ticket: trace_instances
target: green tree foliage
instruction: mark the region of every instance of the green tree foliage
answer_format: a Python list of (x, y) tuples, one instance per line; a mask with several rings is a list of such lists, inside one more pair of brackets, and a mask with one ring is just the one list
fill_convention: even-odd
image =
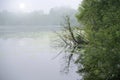
[[(83, 0), (83, 1), (79, 8), (79, 12), (77, 14), (77, 18), (82, 27), (82, 30), (80, 29), (81, 27), (74, 29), (74, 27), (71, 27), (69, 22), (69, 18), (66, 19), (67, 25), (65, 28), (67, 31), (66, 31), (62, 34), (61, 38), (68, 47), (69, 45), (69, 48), (67, 48), (67, 52), (68, 51), (74, 55), (73, 53), (77, 53), (79, 56), (75, 62), (78, 64), (78, 72), (81, 76), (82, 75), (83, 80), (120, 80), (120, 0)], [(76, 34), (76, 32), (80, 32), (83, 31), (81, 35), (81, 33)], [(71, 54), (69, 58), (70, 60), (71, 56)]]
[(82, 5), (81, 4), (79, 8), (79, 12), (77, 15), (78, 20), (82, 25), (84, 28), (86, 35), (86, 37), (89, 42), (84, 49), (84, 53), (81, 55), (82, 54), (78, 54), (80, 55), (77, 61), (75, 62), (79, 65), (78, 72), (79, 73), (83, 75), (83, 79), (86, 80), (120, 80), (120, 0), (83, 0)]

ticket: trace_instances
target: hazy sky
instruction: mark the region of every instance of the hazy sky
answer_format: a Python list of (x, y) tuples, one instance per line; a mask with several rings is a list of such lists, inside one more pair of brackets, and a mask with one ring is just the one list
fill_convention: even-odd
[(0, 10), (5, 10), (17, 12), (22, 11), (27, 12), (37, 10), (42, 10), (46, 13), (48, 13), (51, 8), (55, 7), (59, 7), (63, 6), (70, 7), (76, 9), (77, 9), (79, 4), (81, 1), (82, 0), (0, 0)]

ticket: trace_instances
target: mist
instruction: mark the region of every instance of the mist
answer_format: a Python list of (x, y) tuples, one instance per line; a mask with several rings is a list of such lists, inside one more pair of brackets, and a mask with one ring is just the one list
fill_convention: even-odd
[(0, 25), (46, 25), (44, 26), (51, 25), (60, 25), (60, 23), (64, 18), (66, 16), (71, 16), (71, 18), (74, 22), (72, 23), (75, 23), (75, 16), (76, 10), (70, 8), (64, 7), (61, 7), (57, 8), (52, 8), (48, 14), (46, 14), (42, 11), (41, 10), (37, 11), (28, 12), (16, 13), (18, 12), (14, 13), (16, 12), (10, 12), (5, 10), (0, 12)]
[[(58, 58), (53, 60), (53, 58), (62, 50), (58, 49), (53, 49), (55, 48), (50, 45), (54, 46), (52, 42), (53, 42), (56, 37), (54, 31), (55, 31), (59, 32), (62, 27), (61, 25), (64, 21), (65, 16), (70, 16), (72, 25), (77, 23), (77, 21), (75, 18), (76, 10), (68, 7), (54, 7), (56, 8), (52, 8), (47, 14), (40, 10), (36, 11), (37, 10), (30, 12), (12, 12), (5, 10), (0, 12), (0, 52), (1, 50), (0, 57), (0, 65), (1, 63), (0, 70), (0, 80), (75, 80), (79, 77), (78, 76), (75, 71), (76, 71), (76, 67), (74, 64), (74, 68), (70, 71), (70, 73), (66, 75), (64, 72), (65, 64), (66, 64), (64, 58), (63, 60), (64, 54), (59, 56)], [(64, 70), (63, 71), (63, 72), (60, 71)]]

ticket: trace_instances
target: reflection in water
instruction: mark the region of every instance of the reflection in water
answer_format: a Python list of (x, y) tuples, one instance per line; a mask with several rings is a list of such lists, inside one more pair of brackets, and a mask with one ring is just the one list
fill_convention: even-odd
[(50, 35), (47, 34), (51, 34), (47, 32), (36, 38), (24, 37), (22, 38), (10, 37), (6, 39), (4, 38), (0, 38), (0, 78), (1, 78), (0, 80), (77, 80), (75, 79), (79, 76), (73, 72), (67, 75), (61, 75), (60, 70), (61, 69), (60, 56), (54, 60), (51, 59), (56, 55), (57, 51), (54, 51), (50, 46)]

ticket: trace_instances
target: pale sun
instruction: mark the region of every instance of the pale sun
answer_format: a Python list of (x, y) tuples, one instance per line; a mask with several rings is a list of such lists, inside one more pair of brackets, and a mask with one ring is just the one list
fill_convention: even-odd
[(26, 6), (24, 3), (20, 3), (19, 6), (20, 9), (24, 10)]

